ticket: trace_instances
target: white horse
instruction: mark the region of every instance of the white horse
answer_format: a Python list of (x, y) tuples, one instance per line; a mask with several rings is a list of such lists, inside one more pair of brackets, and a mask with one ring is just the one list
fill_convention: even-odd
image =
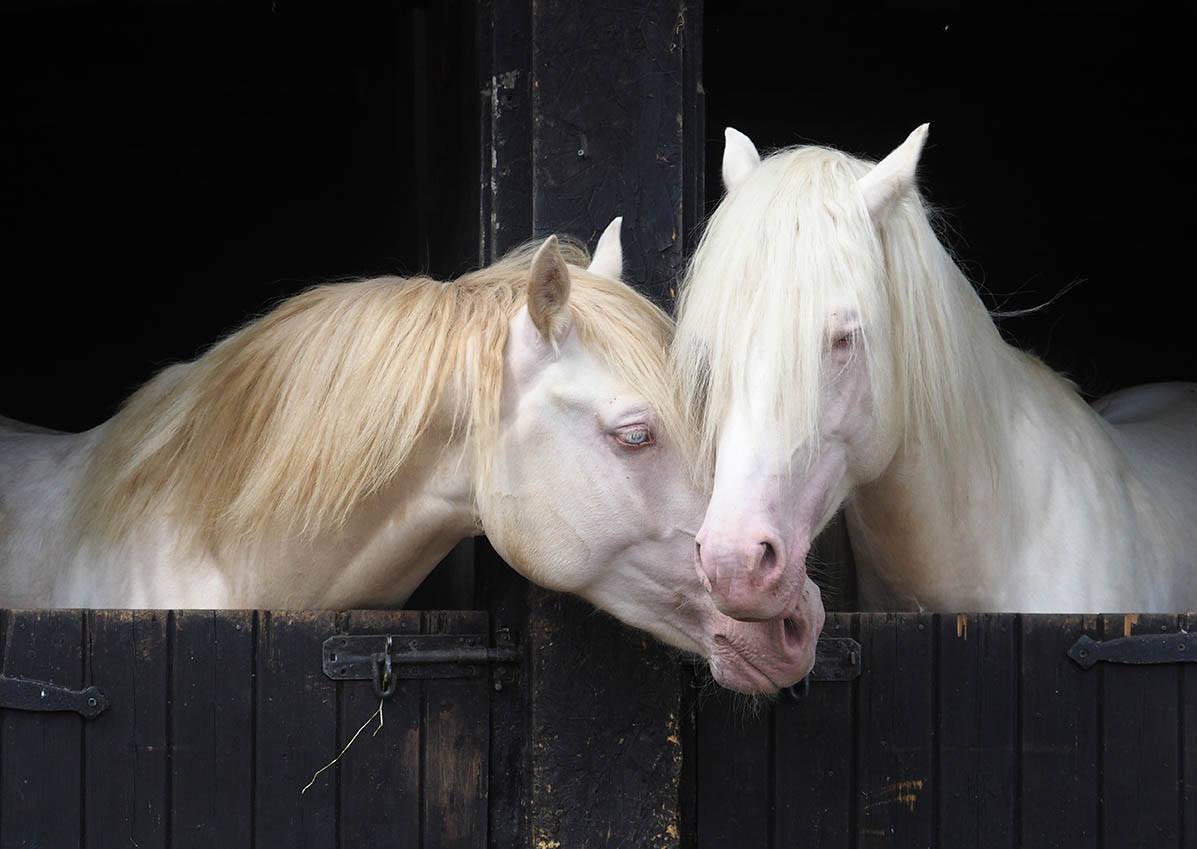
[(223, 340), (196, 361), (168, 368), (136, 393), (112, 420), (84, 434), (58, 434), (9, 422), (0, 435), (0, 606), (341, 608), (399, 606), (459, 539), (484, 532), (511, 566), (539, 585), (576, 594), (674, 646), (707, 658), (717, 681), (744, 692), (769, 692), (799, 681), (810, 668), (824, 616), (816, 587), (773, 623), (743, 624), (718, 613), (693, 574), (693, 533), (706, 499), (687, 473), (667, 355), (673, 327), (667, 316), (617, 279), (620, 271), (619, 219), (605, 233), (588, 270), (584, 250), (549, 239), (453, 282), (388, 278), (319, 287), (298, 296)]
[(820, 146), (785, 149), (762, 161), (748, 138), (729, 127), (722, 172), (727, 191), (696, 252), (681, 300), (674, 361), (714, 466), (714, 492), (697, 540), (699, 571), (720, 610), (738, 618), (768, 618), (791, 606), (805, 579), (804, 561), (811, 541), (843, 503), (859, 576), (860, 599), (866, 608), (953, 611), (1183, 611), (1197, 608), (1197, 385), (1176, 383), (1137, 387), (1086, 405), (1070, 382), (1003, 341), (974, 289), (937, 238), (916, 188), (914, 175), (928, 127), (923, 126), (877, 165)]

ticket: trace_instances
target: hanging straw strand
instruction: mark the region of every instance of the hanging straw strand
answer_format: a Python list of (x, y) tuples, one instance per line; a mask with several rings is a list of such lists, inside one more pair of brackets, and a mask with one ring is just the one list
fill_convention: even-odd
[(337, 756), (331, 761), (315, 772), (308, 783), (301, 791), (301, 796), (314, 785), (318, 776), (338, 763), (355, 741), (371, 722), (377, 717), (378, 725), (371, 736), (375, 736), (382, 730), (384, 723), (384, 714), (383, 710), (384, 700), (380, 698), (378, 710), (370, 715)]

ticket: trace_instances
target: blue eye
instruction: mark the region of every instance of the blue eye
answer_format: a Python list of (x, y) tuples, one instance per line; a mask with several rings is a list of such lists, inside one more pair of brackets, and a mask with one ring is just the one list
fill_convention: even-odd
[(621, 444), (627, 447), (636, 449), (645, 447), (653, 443), (653, 435), (650, 429), (643, 425), (635, 425), (619, 429), (616, 433), (616, 437)]

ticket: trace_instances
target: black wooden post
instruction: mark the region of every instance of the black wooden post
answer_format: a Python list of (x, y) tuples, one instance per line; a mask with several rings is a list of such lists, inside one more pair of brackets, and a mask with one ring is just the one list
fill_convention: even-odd
[[(480, 10), (479, 35), (483, 121), (480, 233), (483, 260), (489, 261), (531, 237), (560, 232), (593, 242), (612, 217), (622, 214), (625, 278), (666, 308), (671, 307), (687, 241), (702, 214), (703, 120), (701, 84), (702, 0), (648, 0), (616, 5), (585, 0), (484, 0)], [(510, 836), (511, 845), (673, 847), (679, 843), (680, 675), (668, 652), (573, 599), (516, 585), (507, 576), (489, 587), (494, 625), (518, 627), (526, 636), (530, 662), (521, 682), (525, 711), (495, 701), (494, 711), (520, 723), (529, 745), (523, 758), (495, 729), (491, 764), (507, 764), (509, 781), (519, 775), (528, 790), (518, 800), (492, 782), (492, 844)]]

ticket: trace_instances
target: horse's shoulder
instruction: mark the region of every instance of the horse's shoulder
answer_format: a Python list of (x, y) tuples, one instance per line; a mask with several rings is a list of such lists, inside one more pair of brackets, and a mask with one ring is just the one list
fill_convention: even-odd
[(1148, 421), (1178, 415), (1192, 416), (1197, 423), (1197, 383), (1170, 382), (1140, 385), (1116, 391), (1093, 402), (1093, 408), (1103, 419), (1115, 426)]

